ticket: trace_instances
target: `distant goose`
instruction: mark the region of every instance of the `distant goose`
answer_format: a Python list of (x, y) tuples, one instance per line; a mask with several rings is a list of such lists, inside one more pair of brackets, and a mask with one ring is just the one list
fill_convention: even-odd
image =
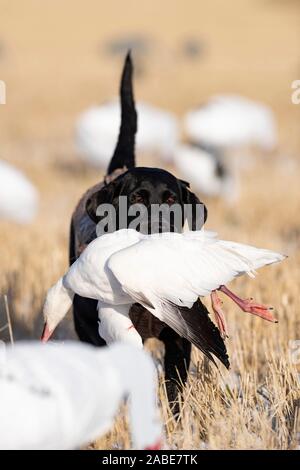
[(148, 354), (121, 343), (108, 348), (97, 348), (77, 342), (70, 342), (45, 345), (35, 342), (22, 342), (7, 348), (0, 360), (0, 449), (16, 450), (73, 449), (87, 444), (110, 430), (123, 398), (129, 397), (130, 424), (133, 447), (137, 449), (159, 449), (162, 432), (156, 402), (156, 373), (154, 365)]
[(232, 201), (237, 195), (237, 182), (233, 175), (226, 167), (222, 159), (215, 152), (211, 152), (194, 145), (181, 145), (176, 148), (174, 155), (174, 162), (182, 178), (190, 183), (192, 188), (201, 193), (209, 197), (215, 197), (219, 196)]
[(36, 216), (38, 205), (38, 192), (25, 176), (18, 170), (9, 164), (3, 161), (0, 161), (0, 219), (10, 220), (19, 223), (29, 223)]
[(184, 128), (187, 135), (194, 142), (226, 149), (254, 145), (268, 151), (272, 150), (277, 144), (277, 133), (275, 119), (271, 109), (262, 104), (237, 95), (218, 95), (213, 97), (200, 107), (190, 111), (185, 115), (184, 122)]
[[(89, 108), (79, 116), (76, 127), (76, 141), (78, 150), (87, 163), (94, 166), (106, 169), (114, 152), (115, 146), (118, 139), (119, 128), (121, 121), (121, 111), (119, 101), (116, 100), (105, 103), (100, 106), (94, 106)], [(177, 119), (170, 113), (142, 102), (137, 104), (138, 122), (138, 129), (136, 141), (136, 150), (140, 153), (153, 153), (165, 160), (171, 160), (178, 141), (178, 128)]]
[[(99, 323), (99, 334), (108, 344), (114, 341), (125, 341), (142, 348), (142, 339), (132, 324), (129, 315), (130, 306), (136, 302), (142, 305), (155, 316), (202, 350), (201, 338), (205, 334), (201, 329), (199, 316), (186, 323), (184, 312), (187, 308), (191, 308), (200, 296), (211, 295), (213, 307), (220, 331), (224, 337), (227, 333), (225, 321), (217, 291), (221, 291), (227, 295), (245, 311), (259, 316), (270, 321), (276, 321), (271, 312), (271, 308), (248, 300), (242, 300), (229, 290), (225, 285), (234, 278), (246, 273), (253, 277), (257, 268), (283, 260), (284, 256), (274, 252), (228, 241), (218, 240), (215, 235), (209, 232), (166, 233), (151, 235), (144, 235), (131, 229), (124, 229), (113, 233), (104, 235), (92, 241), (68, 271), (48, 292), (44, 307), (45, 326), (42, 338), (45, 342), (70, 308), (74, 294), (98, 300)], [(228, 356), (219, 354), (219, 359), (226, 364)]]

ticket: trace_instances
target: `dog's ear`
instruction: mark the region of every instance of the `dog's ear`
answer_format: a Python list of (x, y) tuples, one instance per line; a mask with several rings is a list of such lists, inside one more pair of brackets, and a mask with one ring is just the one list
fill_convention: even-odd
[(86, 205), (86, 211), (89, 216), (93, 222), (98, 223), (99, 221), (99, 217), (97, 214), (97, 208), (102, 204), (112, 204), (115, 197), (118, 197), (121, 191), (123, 184), (122, 178), (119, 178), (106, 185), (100, 190), (91, 195), (87, 200)]
[(182, 203), (191, 205), (192, 213), (192, 221), (188, 220), (190, 230), (199, 230), (203, 226), (207, 219), (207, 209), (204, 203), (202, 203), (196, 195), (189, 189), (190, 185), (189, 183), (182, 180), (179, 180), (181, 192)]
[(190, 183), (186, 181), (180, 179), (178, 180), (179, 182), (181, 187), (184, 188), (190, 188)]

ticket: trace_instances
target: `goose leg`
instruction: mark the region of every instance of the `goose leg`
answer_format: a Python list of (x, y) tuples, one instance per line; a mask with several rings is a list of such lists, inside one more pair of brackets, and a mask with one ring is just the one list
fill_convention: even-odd
[(232, 292), (226, 286), (222, 285), (218, 290), (222, 292), (233, 300), (243, 311), (251, 314), (256, 315), (268, 321), (277, 323), (277, 321), (274, 317), (272, 313), (273, 307), (263, 305), (255, 302), (252, 298), (248, 299), (242, 299)]
[(229, 336), (228, 334), (228, 330), (227, 325), (222, 307), (223, 302), (221, 300), (218, 296), (216, 291), (211, 292), (211, 298), (212, 308), (214, 312), (218, 328), (223, 339), (224, 339)]

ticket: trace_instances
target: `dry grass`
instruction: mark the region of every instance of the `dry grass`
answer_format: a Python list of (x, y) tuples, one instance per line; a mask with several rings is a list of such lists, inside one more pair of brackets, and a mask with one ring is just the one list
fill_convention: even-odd
[[(129, 14), (114, 15), (121, 3), (115, 1), (103, 12), (101, 2), (59, 2), (43, 2), (43, 11), (38, 1), (28, 0), (24, 6), (0, 0), (2, 23), (0, 37), (5, 46), (1, 60), (0, 79), (7, 80), (7, 106), (0, 106), (1, 126), (1, 156), (23, 168), (39, 188), (41, 195), (41, 206), (38, 218), (30, 227), (20, 227), (0, 221), (0, 328), (5, 322), (4, 294), (7, 294), (15, 338), (37, 338), (41, 328), (40, 312), (46, 290), (66, 268), (69, 219), (75, 203), (84, 190), (102, 176), (83, 168), (75, 157), (71, 139), (74, 115), (88, 103), (116, 94), (120, 63), (96, 52), (100, 43), (120, 31), (145, 31), (161, 44), (146, 60), (146, 75), (137, 82), (137, 95), (180, 112), (214, 92), (234, 90), (273, 104), (280, 126), (280, 147), (277, 155), (263, 160), (257, 156), (257, 164), (242, 176), (242, 198), (236, 207), (228, 208), (220, 201), (206, 201), (209, 211), (208, 228), (217, 230), (222, 237), (280, 250), (289, 254), (289, 259), (279, 265), (263, 269), (255, 281), (244, 278), (234, 282), (237, 292), (274, 305), (279, 319), (277, 326), (242, 313), (231, 303), (225, 302), (230, 330), (228, 345), (232, 365), (230, 371), (207, 369), (200, 354), (195, 351), (179, 423), (175, 423), (168, 408), (162, 383), (160, 396), (168, 443), (171, 448), (287, 449), (300, 446), (300, 398), (299, 379), (300, 367), (291, 363), (289, 341), (300, 339), (299, 292), (300, 287), (299, 168), (299, 107), (290, 104), (290, 83), (299, 76), (298, 19), (299, 3), (293, 1), (263, 0), (234, 2), (212, 1), (203, 3), (191, 0), (189, 9), (184, 1), (147, 2), (142, 13), (134, 1), (129, 1)], [(189, 34), (204, 38), (208, 46), (206, 55), (198, 62), (188, 62), (176, 55), (181, 39)], [(129, 438), (124, 417), (120, 415), (111, 433), (93, 444), (93, 448), (129, 447)], [(69, 321), (56, 332), (59, 338), (75, 337)], [(8, 339), (5, 332), (1, 332), (1, 339)]]

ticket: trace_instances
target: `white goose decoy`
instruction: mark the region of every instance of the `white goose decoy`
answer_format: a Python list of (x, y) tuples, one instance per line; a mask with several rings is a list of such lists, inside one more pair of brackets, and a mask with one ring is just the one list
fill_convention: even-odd
[[(114, 100), (98, 106), (92, 106), (81, 114), (78, 119), (75, 133), (76, 143), (80, 154), (88, 164), (105, 169), (106, 169), (113, 154), (118, 137), (119, 129), (121, 121), (121, 110), (119, 100)], [(140, 153), (151, 153), (156, 154), (163, 159), (167, 161), (172, 159), (174, 151), (178, 142), (178, 125), (176, 117), (169, 112), (155, 107), (147, 103), (137, 102), (138, 124), (138, 130), (136, 140), (136, 150)]]
[[(142, 339), (133, 326), (129, 316), (129, 311), (132, 304), (137, 302), (143, 306), (157, 318), (197, 345), (194, 335), (202, 333), (191, 322), (185, 322), (184, 309), (191, 308), (200, 296), (212, 295), (212, 304), (221, 334), (226, 335), (227, 331), (220, 301), (217, 294), (218, 289), (233, 299), (243, 311), (251, 313), (270, 321), (276, 321), (271, 312), (272, 308), (258, 304), (251, 300), (240, 299), (225, 286), (231, 279), (246, 273), (254, 277), (254, 269), (283, 260), (285, 256), (271, 251), (228, 241), (218, 240), (214, 234), (204, 231), (180, 233), (167, 233), (151, 235), (144, 235), (131, 229), (124, 229), (113, 233), (104, 235), (91, 242), (65, 275), (49, 290), (44, 306), (45, 325), (42, 340), (47, 341), (57, 325), (65, 315), (71, 306), (74, 294), (98, 300), (99, 323), (99, 334), (107, 343), (122, 340), (142, 348)], [(198, 323), (197, 316), (193, 322)]]
[(236, 180), (231, 172), (226, 168), (224, 164), (215, 154), (196, 146), (188, 145), (181, 145), (176, 148), (174, 155), (174, 162), (182, 178), (190, 183), (195, 190), (209, 197), (223, 197), (230, 201), (235, 200), (238, 192)]
[(218, 95), (213, 97), (202, 106), (188, 112), (184, 118), (184, 128), (187, 135), (191, 140), (197, 143), (222, 148), (234, 148), (252, 145), (256, 145), (264, 150), (269, 151), (273, 149), (277, 144), (277, 133), (275, 119), (272, 110), (265, 105), (237, 95)]
[(36, 190), (26, 177), (18, 170), (9, 164), (3, 161), (0, 161), (0, 219), (10, 220), (19, 223), (27, 223), (31, 222), (37, 213), (38, 203), (38, 194)]
[(123, 399), (129, 397), (130, 424), (133, 448), (140, 449), (159, 449), (162, 436), (162, 431), (156, 403), (157, 376), (153, 362), (148, 354), (125, 344), (117, 344), (108, 348), (97, 348), (77, 342), (54, 343), (46, 345), (36, 342), (21, 342), (12, 347), (7, 347), (0, 359), (0, 449), (40, 450), (49, 449), (73, 449), (87, 444), (109, 430)]

